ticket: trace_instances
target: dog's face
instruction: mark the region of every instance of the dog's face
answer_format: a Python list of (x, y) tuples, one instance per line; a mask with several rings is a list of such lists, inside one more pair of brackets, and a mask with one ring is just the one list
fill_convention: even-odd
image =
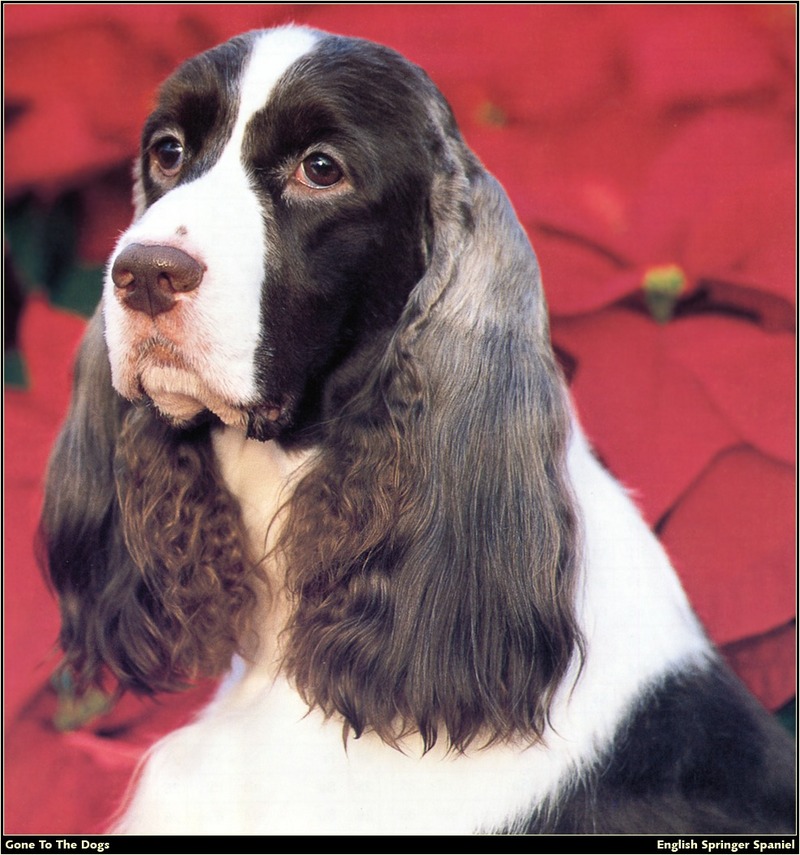
[(137, 218), (121, 238), (109, 263), (103, 308), (114, 387), (127, 399), (149, 398), (170, 421), (182, 426), (209, 412), (261, 439), (290, 435), (324, 417), (326, 406), (356, 384), (380, 339), (396, 322), (411, 290), (424, 271), (430, 240), (430, 190), (441, 149), (432, 115), (435, 90), (419, 69), (382, 47), (298, 28), (246, 34), (185, 63), (163, 86), (156, 108), (144, 126), (137, 184)]

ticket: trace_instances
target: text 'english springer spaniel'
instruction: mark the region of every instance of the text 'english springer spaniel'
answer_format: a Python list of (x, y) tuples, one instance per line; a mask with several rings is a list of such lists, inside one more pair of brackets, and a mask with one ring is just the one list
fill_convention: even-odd
[(62, 600), (64, 663), (81, 686), (109, 681), (140, 692), (174, 690), (204, 676), (229, 673), (215, 698), (193, 723), (167, 736), (150, 751), (115, 829), (145, 833), (779, 832), (794, 825), (793, 748), (784, 734), (723, 666), (693, 614), (669, 561), (622, 488), (597, 464), (576, 421), (553, 355), (536, 258), (505, 194), (466, 146), (444, 99), (422, 70), (377, 44), (292, 27), (243, 35), (187, 62), (167, 81), (143, 132), (135, 189), (136, 215), (110, 260), (104, 294), (79, 356), (71, 410), (52, 459), (42, 530), (52, 580)]

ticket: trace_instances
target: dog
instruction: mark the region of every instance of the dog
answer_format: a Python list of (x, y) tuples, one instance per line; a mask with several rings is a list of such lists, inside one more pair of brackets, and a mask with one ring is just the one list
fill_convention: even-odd
[(64, 665), (79, 687), (108, 683), (141, 693), (175, 691), (205, 676), (226, 674), (214, 699), (191, 724), (168, 735), (149, 752), (113, 829), (130, 833), (659, 833), (779, 832), (794, 829), (794, 749), (789, 739), (727, 669), (699, 626), (667, 557), (625, 491), (597, 462), (582, 431), (552, 351), (537, 259), (504, 192), (465, 144), (443, 96), (423, 71), (385, 46), (292, 26), (245, 34), (189, 60), (167, 80), (145, 125), (135, 175), (135, 217), (109, 261), (102, 299), (79, 352), (71, 408), (51, 459), (41, 531), (49, 573), (61, 604)]

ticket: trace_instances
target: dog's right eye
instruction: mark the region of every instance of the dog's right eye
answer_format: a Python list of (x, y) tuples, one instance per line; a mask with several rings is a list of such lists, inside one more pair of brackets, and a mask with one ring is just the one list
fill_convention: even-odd
[(332, 187), (340, 182), (344, 176), (342, 169), (333, 158), (321, 152), (315, 152), (303, 160), (294, 173), (294, 178), (307, 187), (317, 190), (322, 190)]
[(169, 136), (160, 139), (151, 145), (150, 152), (151, 165), (155, 165), (165, 177), (173, 177), (180, 171), (184, 160), (184, 147), (180, 140), (175, 137)]

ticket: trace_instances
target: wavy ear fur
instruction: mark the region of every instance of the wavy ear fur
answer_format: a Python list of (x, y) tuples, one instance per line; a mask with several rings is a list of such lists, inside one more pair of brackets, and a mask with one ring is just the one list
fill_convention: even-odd
[(329, 714), (340, 713), (357, 736), (370, 729), (392, 743), (417, 730), (429, 749), (444, 730), (451, 748), (521, 737), (536, 741), (543, 733), (553, 693), (573, 662), (580, 659), (581, 642), (573, 609), (578, 532), (564, 469), (569, 418), (562, 381), (552, 354), (536, 258), (503, 191), (453, 135), (443, 143), (450, 164), (434, 188), (430, 205), (433, 236), (428, 271), (413, 292), (386, 354), (362, 392), (331, 419), (317, 467), (297, 487), (281, 543), (297, 605), (286, 645), (286, 664), (304, 698)]
[(80, 687), (103, 682), (109, 671), (122, 686), (144, 691), (173, 689), (198, 676), (223, 671), (244, 634), (243, 627), (255, 602), (238, 508), (219, 480), (207, 432), (203, 427), (182, 434), (162, 424), (148, 408), (127, 404), (112, 388), (100, 308), (88, 328), (78, 357), (71, 408), (50, 461), (39, 539), (41, 557), (61, 601), (62, 617), (61, 641), (66, 664)]

